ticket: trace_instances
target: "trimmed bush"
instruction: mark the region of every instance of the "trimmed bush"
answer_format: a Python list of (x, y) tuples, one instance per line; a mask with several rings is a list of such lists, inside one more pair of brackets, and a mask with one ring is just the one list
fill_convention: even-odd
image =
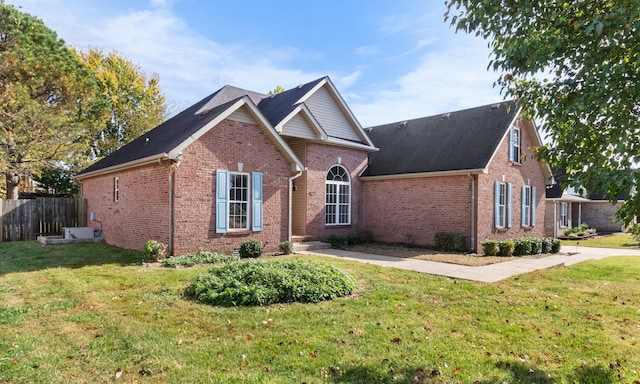
[(191, 266), (201, 264), (209, 264), (226, 263), (240, 260), (240, 257), (236, 255), (226, 255), (200, 250), (195, 254), (190, 254), (166, 258), (163, 262), (164, 266), (168, 267), (187, 266)]
[(337, 235), (332, 235), (327, 238), (328, 242), (335, 248), (342, 248), (349, 245), (355, 245), (363, 243), (363, 238), (358, 234), (349, 234), (345, 236)]
[(275, 261), (271, 260), (254, 260), (245, 262), (236, 262), (225, 265), (213, 267), (207, 272), (196, 277), (184, 293), (206, 304), (225, 306), (261, 306), (279, 303), (299, 302), (312, 303), (332, 299), (350, 294), (355, 287), (354, 281), (349, 275), (330, 265), (300, 260)]
[(551, 253), (558, 253), (560, 252), (561, 244), (560, 240), (558, 239), (552, 238), (551, 241), (552, 239)]
[(526, 238), (518, 238), (514, 239), (514, 251), (513, 255), (516, 256), (530, 255), (532, 250), (531, 246), (531, 242)]
[(285, 254), (286, 255), (293, 253), (293, 247), (294, 249), (293, 243), (289, 241), (284, 241), (286, 242), (282, 242), (279, 246), (281, 253)]
[(531, 255), (535, 255), (543, 253), (542, 252), (542, 239), (540, 238), (528, 238), (528, 242), (529, 240), (531, 244)]
[(515, 245), (514, 241), (510, 240), (503, 240), (505, 241), (500, 241), (498, 245), (499, 246), (499, 250), (498, 254), (499, 256), (508, 257), (513, 256), (514, 253)]
[(167, 245), (158, 241), (154, 240), (148, 240), (145, 244), (144, 250), (144, 254), (148, 261), (149, 260), (158, 261), (163, 259), (166, 255), (167, 249)]
[(239, 254), (241, 258), (256, 258), (260, 257), (263, 253), (263, 246), (261, 242), (257, 240), (246, 240), (241, 243), (241, 245), (239, 250)]
[(494, 240), (487, 240), (481, 243), (483, 247), (483, 251), (484, 255), (489, 256), (496, 256), (498, 253), (500, 248), (499, 247), (499, 242)]
[(435, 244), (437, 249), (445, 251), (459, 252), (463, 252), (466, 250), (465, 239), (462, 234), (455, 233), (441, 232), (437, 232), (435, 235)]

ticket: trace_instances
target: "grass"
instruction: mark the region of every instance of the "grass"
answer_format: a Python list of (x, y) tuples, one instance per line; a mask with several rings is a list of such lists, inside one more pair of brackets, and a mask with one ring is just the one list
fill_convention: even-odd
[(577, 246), (575, 245), (590, 247), (619, 248), (636, 249), (640, 247), (640, 245), (636, 239), (629, 233), (615, 233), (612, 234), (585, 239), (571, 240), (562, 240), (561, 242), (563, 246)]
[(205, 271), (204, 267), (179, 269), (142, 265), (142, 254), (97, 244), (40, 247), (36, 242), (0, 243), (0, 383), (191, 383), (196, 382), (225, 383), (483, 383), (633, 383), (640, 374), (640, 346), (638, 338), (640, 298), (640, 265), (637, 258), (617, 257), (524, 275), (493, 284), (474, 283), (341, 260), (304, 256), (332, 264), (351, 274), (358, 281), (355, 295), (316, 304), (293, 304), (243, 308), (219, 308), (184, 299), (183, 293), (192, 278)]

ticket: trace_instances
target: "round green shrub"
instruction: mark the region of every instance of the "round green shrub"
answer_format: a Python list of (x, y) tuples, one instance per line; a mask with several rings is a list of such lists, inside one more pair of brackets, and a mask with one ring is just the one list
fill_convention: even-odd
[(514, 241), (510, 240), (499, 241), (499, 250), (498, 254), (499, 256), (508, 257), (513, 256), (515, 247), (515, 245)]
[(167, 248), (168, 248), (166, 244), (159, 242), (155, 240), (148, 240), (145, 244), (144, 250), (144, 254), (148, 261), (149, 260), (158, 261), (162, 259), (166, 256)]
[(481, 243), (483, 247), (483, 251), (484, 255), (489, 256), (495, 256), (498, 254), (499, 250), (499, 242), (494, 240), (487, 240)]
[(244, 262), (236, 262), (212, 268), (207, 272), (195, 278), (185, 292), (189, 296), (207, 304), (223, 306), (262, 306), (271, 304), (296, 302), (313, 303), (347, 295), (351, 293), (355, 287), (353, 279), (347, 274), (335, 267), (320, 263), (298, 260), (275, 261), (271, 260), (252, 260)]
[(239, 254), (241, 258), (256, 258), (260, 257), (263, 253), (263, 246), (261, 242), (257, 240), (246, 240), (241, 243), (241, 245), (239, 250)]
[(293, 249), (294, 249), (293, 243), (289, 241), (284, 241), (286, 242), (283, 242), (279, 245), (281, 253), (285, 254), (286, 255), (293, 253)]

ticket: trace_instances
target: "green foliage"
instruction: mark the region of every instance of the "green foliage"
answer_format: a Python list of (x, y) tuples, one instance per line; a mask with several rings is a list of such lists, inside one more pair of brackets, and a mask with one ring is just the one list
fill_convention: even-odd
[(82, 151), (97, 119), (103, 117), (102, 101), (97, 97), (97, 85), (95, 77), (73, 54), (61, 39), (39, 19), (18, 10), (2, 1), (0, 7), (0, 120), (0, 172), (4, 173), (7, 182), (6, 191), (8, 198), (17, 198), (19, 180), (43, 167), (52, 166), (59, 162), (70, 164), (75, 162)]
[(435, 242), (436, 248), (443, 251), (462, 252), (466, 251), (465, 239), (463, 235), (457, 233), (437, 232), (435, 235)]
[(254, 260), (256, 261), (237, 262), (214, 268), (195, 278), (185, 293), (202, 302), (213, 305), (228, 306), (260, 306), (278, 303), (301, 302), (309, 302), (313, 303), (350, 294), (355, 287), (355, 283), (351, 277), (337, 268), (329, 265), (299, 260), (274, 261)]
[(532, 247), (531, 243), (528, 238), (524, 237), (520, 238), (518, 238), (514, 239), (514, 256), (517, 256), (530, 255), (532, 251)]
[(487, 256), (496, 256), (498, 253), (500, 249), (499, 242), (495, 240), (486, 240), (481, 243), (483, 247), (483, 254)]
[(335, 248), (340, 248), (351, 245), (356, 245), (365, 242), (360, 234), (349, 234), (344, 236), (340, 235), (330, 235), (328, 238), (328, 242)]
[(159, 87), (159, 77), (156, 73), (148, 78), (141, 68), (114, 50), (107, 53), (99, 49), (90, 48), (84, 51), (73, 50), (79, 60), (85, 64), (98, 80), (100, 96), (109, 113), (105, 117), (91, 138), (90, 145), (86, 150), (87, 157), (91, 159), (101, 158), (113, 152), (162, 122), (166, 108), (166, 100)]
[(515, 248), (515, 244), (514, 241), (510, 240), (499, 241), (499, 250), (498, 254), (499, 256), (508, 257), (513, 256)]
[(178, 256), (168, 257), (163, 260), (163, 265), (167, 267), (186, 266), (191, 266), (205, 264), (209, 264), (226, 263), (240, 260), (240, 257), (236, 255), (226, 255), (200, 250), (197, 253)]
[(596, 232), (597, 231), (586, 223), (584, 223), (576, 227), (570, 228), (564, 231), (564, 235), (568, 237), (576, 238), (583, 237), (595, 234)]
[(285, 254), (286, 255), (293, 253), (293, 243), (289, 241), (284, 241), (286, 242), (282, 242), (279, 246), (281, 253)]
[(33, 175), (33, 179), (39, 183), (42, 190), (46, 192), (50, 191), (54, 194), (61, 194), (65, 193), (72, 194), (79, 194), (79, 184), (73, 180), (71, 172), (63, 169), (48, 167)]
[(166, 244), (150, 239), (145, 243), (144, 252), (145, 256), (148, 260), (152, 260), (156, 261), (161, 260), (166, 256), (167, 246)]
[(550, 239), (551, 243), (550, 253), (554, 253), (553, 254), (560, 252), (561, 247), (561, 243), (559, 239), (552, 238), (548, 238), (546, 239)]
[(241, 243), (241, 245), (239, 250), (239, 254), (241, 258), (256, 258), (260, 257), (263, 253), (263, 246), (261, 242), (257, 240), (246, 240)]
[[(537, 156), (545, 160), (557, 169), (567, 170), (563, 182), (575, 187), (588, 187), (591, 191), (605, 193), (611, 202), (615, 202), (620, 193), (629, 193), (633, 188), (640, 189), (640, 172), (636, 166), (640, 161), (640, 135), (637, 128), (640, 115), (638, 107), (638, 86), (640, 79), (639, 41), (640, 21), (640, 2), (633, 0), (586, 2), (544, 0), (524, 3), (518, 0), (491, 1), (447, 0), (448, 11), (445, 16), (457, 30), (473, 33), (487, 39), (493, 53), (489, 66), (501, 75), (496, 81), (508, 98), (515, 97), (530, 114), (535, 112), (540, 121), (545, 121), (544, 129), (549, 139), (547, 144), (535, 149)], [(623, 224), (628, 225), (640, 214), (640, 194), (630, 194), (616, 214)]]

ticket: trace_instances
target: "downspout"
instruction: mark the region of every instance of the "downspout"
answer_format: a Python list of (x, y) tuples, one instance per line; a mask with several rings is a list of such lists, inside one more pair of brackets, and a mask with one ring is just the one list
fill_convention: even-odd
[(288, 204), (288, 226), (287, 241), (291, 242), (292, 236), (292, 217), (293, 213), (292, 208), (293, 181), (295, 179), (299, 177), (303, 174), (303, 170), (299, 170), (295, 175), (289, 177), (288, 185), (289, 189)]
[(168, 255), (173, 256), (174, 246), (174, 200), (175, 178), (175, 170), (180, 164), (181, 155), (178, 159), (170, 159), (170, 161), (167, 165), (162, 159), (157, 160), (160, 164), (167, 167), (169, 174), (169, 186), (168, 190), (169, 196), (169, 214), (168, 216), (169, 242), (167, 251)]
[(554, 222), (553, 229), (553, 237), (556, 238), (557, 238), (557, 231), (558, 227), (557, 218), (557, 200), (554, 200), (553, 203), (553, 224)]
[(477, 252), (475, 241), (476, 234), (475, 225), (475, 204), (476, 206), (475, 197), (475, 180), (470, 172), (466, 175), (470, 178), (471, 184), (471, 225), (470, 242), (472, 251)]
[(579, 202), (579, 206), (578, 219), (578, 225), (581, 225), (582, 223), (582, 204), (583, 203)]

